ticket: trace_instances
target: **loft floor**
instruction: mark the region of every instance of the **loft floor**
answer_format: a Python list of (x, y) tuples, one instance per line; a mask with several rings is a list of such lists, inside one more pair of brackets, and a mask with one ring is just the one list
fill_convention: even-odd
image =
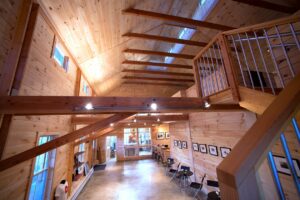
[[(81, 194), (79, 195), (78, 200), (97, 200), (101, 199), (110, 200), (149, 200), (167, 200), (171, 199), (182, 200), (188, 200), (193, 199), (191, 196), (180, 190), (179, 186), (175, 183), (170, 181), (170, 177), (166, 176), (164, 169), (160, 164), (159, 166), (155, 160), (140, 160), (138, 161), (132, 161), (115, 163), (111, 163), (102, 171), (96, 171), (89, 182), (86, 186)], [(204, 196), (203, 199), (207, 199)]]

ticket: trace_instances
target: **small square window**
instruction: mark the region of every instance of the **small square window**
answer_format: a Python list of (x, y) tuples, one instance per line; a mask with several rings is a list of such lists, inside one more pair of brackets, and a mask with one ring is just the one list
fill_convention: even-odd
[(53, 53), (53, 57), (56, 62), (67, 72), (68, 70), (69, 60), (67, 56), (65, 56), (58, 43), (56, 41), (54, 44)]

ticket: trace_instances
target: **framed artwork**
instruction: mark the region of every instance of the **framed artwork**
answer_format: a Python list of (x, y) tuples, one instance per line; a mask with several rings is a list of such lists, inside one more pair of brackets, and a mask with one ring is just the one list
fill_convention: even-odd
[(231, 149), (231, 148), (224, 147), (220, 147), (220, 153), (222, 158), (224, 158), (230, 153)]
[(157, 135), (157, 140), (161, 140), (165, 138), (165, 133), (163, 132), (158, 132)]
[(166, 139), (170, 138), (170, 136), (169, 132), (165, 132), (165, 137)]
[(179, 140), (177, 144), (179, 145), (177, 145), (181, 150), (182, 148), (182, 142), (180, 141)]
[(202, 154), (203, 153), (207, 154), (207, 145), (205, 144), (199, 144), (199, 150)]
[(182, 141), (182, 147), (183, 149), (187, 149), (189, 147), (187, 145), (187, 141)]
[(199, 147), (197, 143), (193, 143), (192, 146), (194, 151), (199, 151)]
[(174, 146), (178, 146), (178, 141), (176, 140), (174, 140)]
[[(283, 173), (281, 174), (290, 175), (291, 177), (291, 172), (288, 165), (286, 158), (282, 156), (274, 155), (273, 156), (274, 160), (278, 173)], [(296, 173), (298, 178), (300, 178), (300, 164), (298, 159), (292, 159), (295, 169)]]
[(212, 145), (208, 145), (209, 154), (214, 156), (218, 156), (218, 150), (217, 146)]

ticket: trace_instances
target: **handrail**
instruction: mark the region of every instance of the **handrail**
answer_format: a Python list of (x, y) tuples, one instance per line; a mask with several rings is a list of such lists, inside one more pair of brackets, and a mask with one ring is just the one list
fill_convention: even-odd
[(300, 21), (300, 15), (298, 14), (290, 16), (270, 21), (257, 24), (250, 26), (239, 28), (236, 29), (223, 32), (222, 34), (227, 35), (237, 34), (237, 33), (253, 31), (261, 29), (273, 27), (274, 25), (278, 25), (277, 26), (286, 24), (291, 23), (295, 23)]
[(241, 199), (245, 200), (260, 199), (259, 186), (258, 188), (256, 177), (256, 171), (263, 159), (267, 157), (267, 152), (275, 141), (279, 138), (280, 134), (300, 108), (300, 74), (298, 74), (277, 97), (274, 101), (247, 132), (241, 140), (236, 145), (231, 152), (220, 164), (217, 168), (217, 173), (220, 186), (222, 199), (228, 200)]

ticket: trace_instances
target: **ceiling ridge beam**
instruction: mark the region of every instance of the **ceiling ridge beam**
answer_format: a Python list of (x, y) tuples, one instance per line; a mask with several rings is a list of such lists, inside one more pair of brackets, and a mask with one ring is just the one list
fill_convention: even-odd
[(162, 63), (152, 62), (140, 61), (126, 60), (122, 62), (122, 64), (139, 65), (146, 65), (162, 67), (176, 68), (189, 69), (193, 69), (193, 66), (189, 65), (176, 64), (170, 63)]
[(136, 81), (126, 81), (122, 83), (125, 84), (136, 84), (141, 85), (139, 84), (146, 85), (154, 85), (167, 86), (182, 87), (186, 88), (190, 86), (186, 84), (172, 83), (168, 82), (170, 83), (156, 82), (152, 82)]
[(187, 18), (176, 16), (160, 13), (153, 12), (144, 10), (141, 10), (133, 8), (129, 8), (121, 11), (124, 14), (129, 14), (141, 16), (145, 17), (158, 19), (162, 20), (175, 22), (188, 25), (191, 26), (201, 27), (223, 31), (234, 29), (234, 27), (232, 27), (224, 25), (214, 23)]
[(186, 79), (172, 78), (162, 78), (150, 77), (146, 77), (130, 76), (126, 76), (122, 77), (123, 79), (138, 80), (147, 80), (160, 81), (164, 81), (179, 82), (190, 82), (194, 83), (194, 80), (190, 79)]
[(176, 72), (160, 71), (148, 70), (144, 70), (128, 69), (123, 69), (122, 72), (133, 73), (150, 74), (162, 75), (175, 76), (181, 76), (194, 77), (194, 74), (192, 73), (184, 73)]
[(182, 44), (195, 46), (204, 47), (209, 43), (204, 42), (200, 42), (196, 41), (187, 40), (175, 38), (160, 36), (156, 35), (152, 35), (140, 33), (133, 33), (129, 32), (122, 35), (124, 37), (129, 37), (141, 39), (153, 40), (165, 42), (172, 43)]
[(172, 53), (157, 51), (148, 50), (134, 49), (126, 49), (122, 52), (127, 53), (143, 54), (150, 55), (155, 55), (162, 56), (173, 57), (187, 59), (191, 59), (191, 60), (196, 56), (194, 55), (184, 54)]

